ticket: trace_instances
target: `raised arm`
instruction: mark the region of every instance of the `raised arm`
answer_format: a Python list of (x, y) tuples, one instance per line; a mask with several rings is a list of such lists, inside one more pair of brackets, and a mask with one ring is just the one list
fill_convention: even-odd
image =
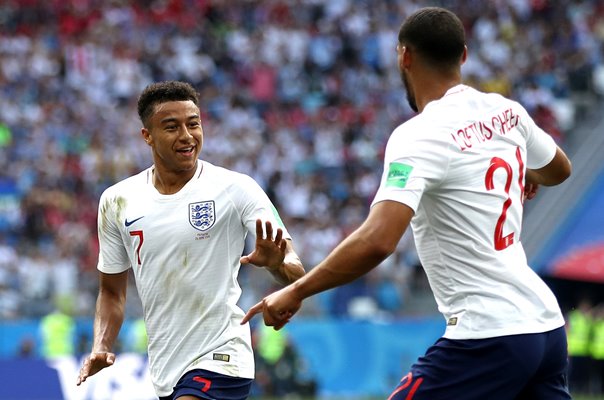
[(286, 285), (294, 282), (306, 274), (302, 263), (299, 257), (295, 251), (291, 240), (285, 240), (286, 244), (285, 255), (282, 263), (273, 268), (266, 267), (267, 269), (278, 282), (284, 285)]
[(96, 305), (96, 310), (94, 324), (94, 336), (92, 350), (84, 361), (77, 380), (77, 385), (79, 385), (89, 377), (95, 374), (102, 369), (113, 364), (115, 360), (115, 355), (112, 351), (113, 346), (117, 337), (123, 322), (127, 289), (128, 271), (116, 274), (99, 273), (99, 292)]
[(262, 226), (262, 222), (259, 218), (256, 222), (256, 239), (254, 251), (247, 255), (240, 258), (241, 264), (248, 263), (267, 269), (279, 284), (286, 285), (292, 283), (304, 275), (305, 271), (301, 261), (294, 249), (291, 240), (282, 239), (282, 229), (278, 229), (273, 239), (273, 230), (272, 225), (268, 220), (265, 224), (266, 228), (266, 235)]

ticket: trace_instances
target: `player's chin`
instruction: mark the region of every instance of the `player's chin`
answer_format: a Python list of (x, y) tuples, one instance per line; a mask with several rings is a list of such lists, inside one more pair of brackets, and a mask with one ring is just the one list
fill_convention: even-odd
[(176, 161), (172, 162), (171, 167), (172, 171), (180, 173), (185, 173), (190, 172), (195, 170), (197, 166), (195, 160), (174, 160)]

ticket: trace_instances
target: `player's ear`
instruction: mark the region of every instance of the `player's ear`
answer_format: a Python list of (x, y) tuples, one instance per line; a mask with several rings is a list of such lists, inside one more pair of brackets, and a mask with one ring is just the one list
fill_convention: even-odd
[(148, 145), (151, 145), (152, 141), (152, 137), (150, 134), (149, 130), (143, 127), (141, 130), (141, 134), (143, 138)]
[(468, 54), (468, 50), (467, 46), (464, 45), (464, 49), (461, 57), (460, 64), (463, 65), (467, 59)]
[(410, 47), (404, 46), (402, 46), (401, 49), (400, 66), (401, 70), (405, 69), (410, 67), (412, 59), (412, 53), (409, 48)]

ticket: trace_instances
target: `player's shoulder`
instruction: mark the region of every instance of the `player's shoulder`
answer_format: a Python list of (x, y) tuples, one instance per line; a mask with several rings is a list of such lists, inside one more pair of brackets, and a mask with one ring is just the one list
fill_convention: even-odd
[(147, 185), (150, 178), (152, 168), (150, 167), (136, 174), (123, 179), (108, 187), (102, 192), (101, 198), (106, 198), (125, 197), (132, 193), (141, 193), (141, 186)]
[(465, 96), (461, 96), (462, 100), (458, 102), (458, 106), (468, 108), (471, 110), (486, 108), (486, 109), (503, 108), (515, 108), (524, 110), (524, 107), (519, 102), (508, 97), (500, 93), (494, 92), (484, 92), (474, 88), (466, 86)]
[(524, 107), (519, 103), (499, 93), (493, 92), (484, 92), (470, 86), (460, 84), (449, 89), (444, 96), (427, 104), (422, 113), (418, 115), (416, 124), (422, 124), (426, 128), (430, 128), (430, 131), (437, 132), (439, 128), (448, 129), (458, 128), (474, 120), (509, 109), (514, 110), (513, 114), (525, 114)]
[(407, 143), (430, 140), (439, 137), (439, 126), (446, 122), (442, 118), (438, 118), (428, 113), (422, 112), (410, 118), (399, 125), (393, 130), (391, 137), (391, 141), (403, 141)]
[(487, 102), (494, 104), (500, 104), (504, 107), (513, 108), (518, 108), (525, 109), (519, 102), (515, 100), (505, 96), (499, 93), (493, 92), (478, 92), (485, 98)]
[(496, 116), (501, 119), (505, 119), (512, 115), (515, 121), (516, 120), (518, 125), (524, 126), (530, 118), (529, 114), (525, 107), (518, 101), (505, 96), (499, 93), (493, 92), (481, 92), (475, 89), (474, 90), (475, 94), (469, 103), (469, 112), (474, 111), (477, 115), (490, 116), (491, 121)]
[(253, 178), (246, 174), (213, 164), (207, 161), (203, 161), (203, 173), (206, 179), (214, 182), (214, 184), (222, 186), (233, 186), (235, 187), (256, 182)]
[(474, 112), (477, 108), (480, 109), (486, 107), (490, 108), (494, 105), (509, 104), (518, 104), (517, 102), (497, 92), (485, 92), (470, 86), (464, 84), (460, 84), (449, 89), (443, 97), (428, 104), (423, 115), (433, 117), (435, 113), (453, 118), (465, 113), (464, 110)]

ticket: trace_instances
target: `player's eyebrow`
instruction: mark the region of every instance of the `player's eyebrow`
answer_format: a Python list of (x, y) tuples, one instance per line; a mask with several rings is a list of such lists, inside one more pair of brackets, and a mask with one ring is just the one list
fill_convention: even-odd
[[(179, 119), (175, 117), (167, 117), (159, 121), (161, 124), (165, 124), (179, 121)], [(200, 117), (198, 114), (193, 114), (188, 117), (187, 116), (187, 121), (198, 119), (199, 121)]]

